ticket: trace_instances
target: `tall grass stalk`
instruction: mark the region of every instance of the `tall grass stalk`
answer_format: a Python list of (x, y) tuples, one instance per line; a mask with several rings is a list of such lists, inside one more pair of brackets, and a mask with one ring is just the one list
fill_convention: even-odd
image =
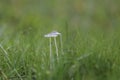
[(62, 36), (60, 33), (60, 38), (61, 50), (62, 55), (64, 55), (63, 49), (63, 45)]

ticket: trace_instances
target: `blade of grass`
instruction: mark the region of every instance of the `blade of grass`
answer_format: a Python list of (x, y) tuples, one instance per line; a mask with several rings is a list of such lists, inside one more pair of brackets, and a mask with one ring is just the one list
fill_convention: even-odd
[(0, 45), (1, 50), (5, 53), (3, 54), (7, 60), (9, 64), (9, 67), (13, 68), (16, 73), (20, 79), (21, 80), (23, 80), (21, 76), (18, 72), (12, 65), (12, 63), (8, 56), (8, 54), (6, 50), (5, 50), (1, 44)]

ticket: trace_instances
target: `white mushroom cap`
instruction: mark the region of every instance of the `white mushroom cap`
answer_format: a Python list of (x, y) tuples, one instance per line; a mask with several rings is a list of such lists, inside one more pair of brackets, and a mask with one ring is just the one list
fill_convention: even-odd
[(57, 37), (59, 35), (53, 34), (48, 34), (43, 37)]
[(56, 37), (62, 33), (56, 32), (58, 31), (54, 31), (50, 33), (45, 35), (44, 37)]
[(54, 34), (58, 35), (62, 34), (56, 31), (54, 31), (49, 34)]

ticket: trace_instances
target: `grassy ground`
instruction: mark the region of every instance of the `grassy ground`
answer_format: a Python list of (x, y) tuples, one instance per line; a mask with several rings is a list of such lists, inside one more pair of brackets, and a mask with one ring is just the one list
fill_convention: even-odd
[[(0, 0), (0, 5), (0, 33), (0, 80), (119, 80), (120, 78), (120, 57), (119, 59), (120, 53), (120, 36), (119, 38), (120, 32), (119, 24), (120, 19), (119, 14), (119, 1), (115, 0), (113, 1), (111, 0), (108, 5), (106, 0), (106, 2), (99, 1), (97, 2), (93, 0), (92, 2), (79, 0), (71, 1), (65, 0), (62, 7), (60, 1), (48, 1), (48, 2), (36, 0), (32, 3), (26, 0), (24, 1), (16, 1), (12, 0), (11, 4), (5, 1)], [(63, 52), (61, 52), (61, 49), (59, 37), (57, 37), (58, 53), (59, 62), (57, 59), (54, 43), (54, 39), (52, 37), (52, 59), (50, 59), (49, 39), (44, 37), (44, 35), (55, 30), (62, 34), (63, 42)], [(52, 68), (49, 66), (52, 65)]]
[[(0, 60), (1, 65), (0, 63), (1, 72), (3, 72), (6, 76), (12, 80), (21, 80), (17, 77), (22, 77), (23, 80), (102, 80), (100, 79), (107, 80), (116, 80), (120, 79), (119, 74), (120, 74), (120, 70), (119, 66), (120, 64), (120, 60), (119, 55), (120, 51), (119, 49), (120, 47), (119, 34), (120, 36), (119, 29), (112, 31), (109, 33), (104, 32), (96, 29), (97, 30), (93, 30), (86, 32), (81, 31), (78, 28), (74, 30), (71, 29), (68, 33), (64, 29), (60, 31), (62, 33), (63, 37), (63, 47), (64, 55), (62, 55), (60, 46), (59, 42), (59, 38), (56, 40), (58, 40), (59, 50), (59, 62), (57, 62), (56, 58), (57, 58), (55, 50), (54, 44), (52, 41), (53, 53), (53, 59), (52, 57), (53, 62), (51, 64), (50, 62), (49, 53), (49, 39), (45, 38), (44, 36), (48, 31), (45, 30), (47, 29), (41, 29), (33, 27), (25, 27), (18, 29), (16, 34), (16, 28), (10, 29), (13, 27), (4, 29), (4, 27), (0, 28), (4, 30), (1, 34), (0, 43), (1, 41), (0, 48), (0, 54), (1, 52)], [(5, 77), (2, 73), (1, 78), (1, 80)], [(50, 64), (52, 65), (53, 65), (52, 69), (50, 69)], [(16, 73), (16, 69), (17, 71), (19, 73)]]

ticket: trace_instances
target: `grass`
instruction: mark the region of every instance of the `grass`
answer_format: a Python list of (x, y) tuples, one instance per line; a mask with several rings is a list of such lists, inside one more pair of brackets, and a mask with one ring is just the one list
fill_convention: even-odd
[[(72, 1), (67, 0), (62, 3), (59, 1), (41, 1), (37, 0), (28, 2), (27, 0), (23, 1), (21, 0), (9, 2), (1, 0), (0, 3), (0, 80), (119, 80), (120, 78), (120, 57), (119, 59), (120, 53), (120, 30), (119, 26), (120, 26), (119, 4), (119, 0), (101, 1), (97, 1), (93, 0), (90, 2), (86, 0), (84, 1), (80, 0), (76, 0)], [(56, 37), (57, 42), (58, 54), (59, 56), (56, 55), (56, 43), (54, 43), (54, 38), (52, 38), (51, 46), (52, 48), (52, 60), (50, 63), (50, 58), (49, 39), (44, 37), (45, 34), (56, 30), (62, 34), (62, 51), (61, 48), (61, 41), (60, 37)], [(51, 70), (50, 65), (53, 65)], [(56, 60), (58, 56), (59, 61)]]
[[(2, 48), (0, 50), (1, 55), (0, 58), (0, 64), (2, 72), (5, 74), (1, 76), (1, 80), (5, 77), (3, 76), (6, 75), (9, 79), (16, 80), (20, 80), (19, 75), (21, 76), (23, 80), (73, 80), (102, 80), (100, 79), (107, 80), (116, 80), (120, 78), (119, 75), (120, 70), (119, 67), (120, 63), (119, 62), (119, 54), (120, 50), (119, 49), (120, 45), (119, 36), (119, 32), (117, 30), (113, 31), (109, 34), (104, 33), (104, 32), (99, 30), (97, 31), (93, 30), (87, 33), (82, 32), (78, 31), (78, 29), (73, 32), (69, 32), (68, 34), (70, 34), (68, 38), (68, 40), (65, 36), (64, 32), (61, 32), (64, 38), (63, 39), (64, 50), (64, 55), (62, 55), (59, 51), (59, 63), (57, 63), (57, 58), (55, 50), (54, 43), (52, 43), (53, 49), (53, 69), (51, 70), (49, 64), (50, 66), (49, 53), (49, 40), (45, 38), (41, 31), (37, 31), (37, 32), (32, 29), (30, 29), (34, 31), (29, 31), (29, 33), (24, 34), (24, 26), (22, 31), (22, 29), (18, 30), (18, 34), (14, 34), (14, 30), (12, 31), (8, 28), (6, 28), (1, 37), (1, 44)], [(14, 69), (16, 69), (18, 73), (19, 74), (16, 73)], [(59, 48), (61, 51), (61, 49), (59, 44)], [(47, 31), (43, 31), (43, 33), (46, 32)], [(36, 32), (36, 34), (34, 33), (32, 32)]]

